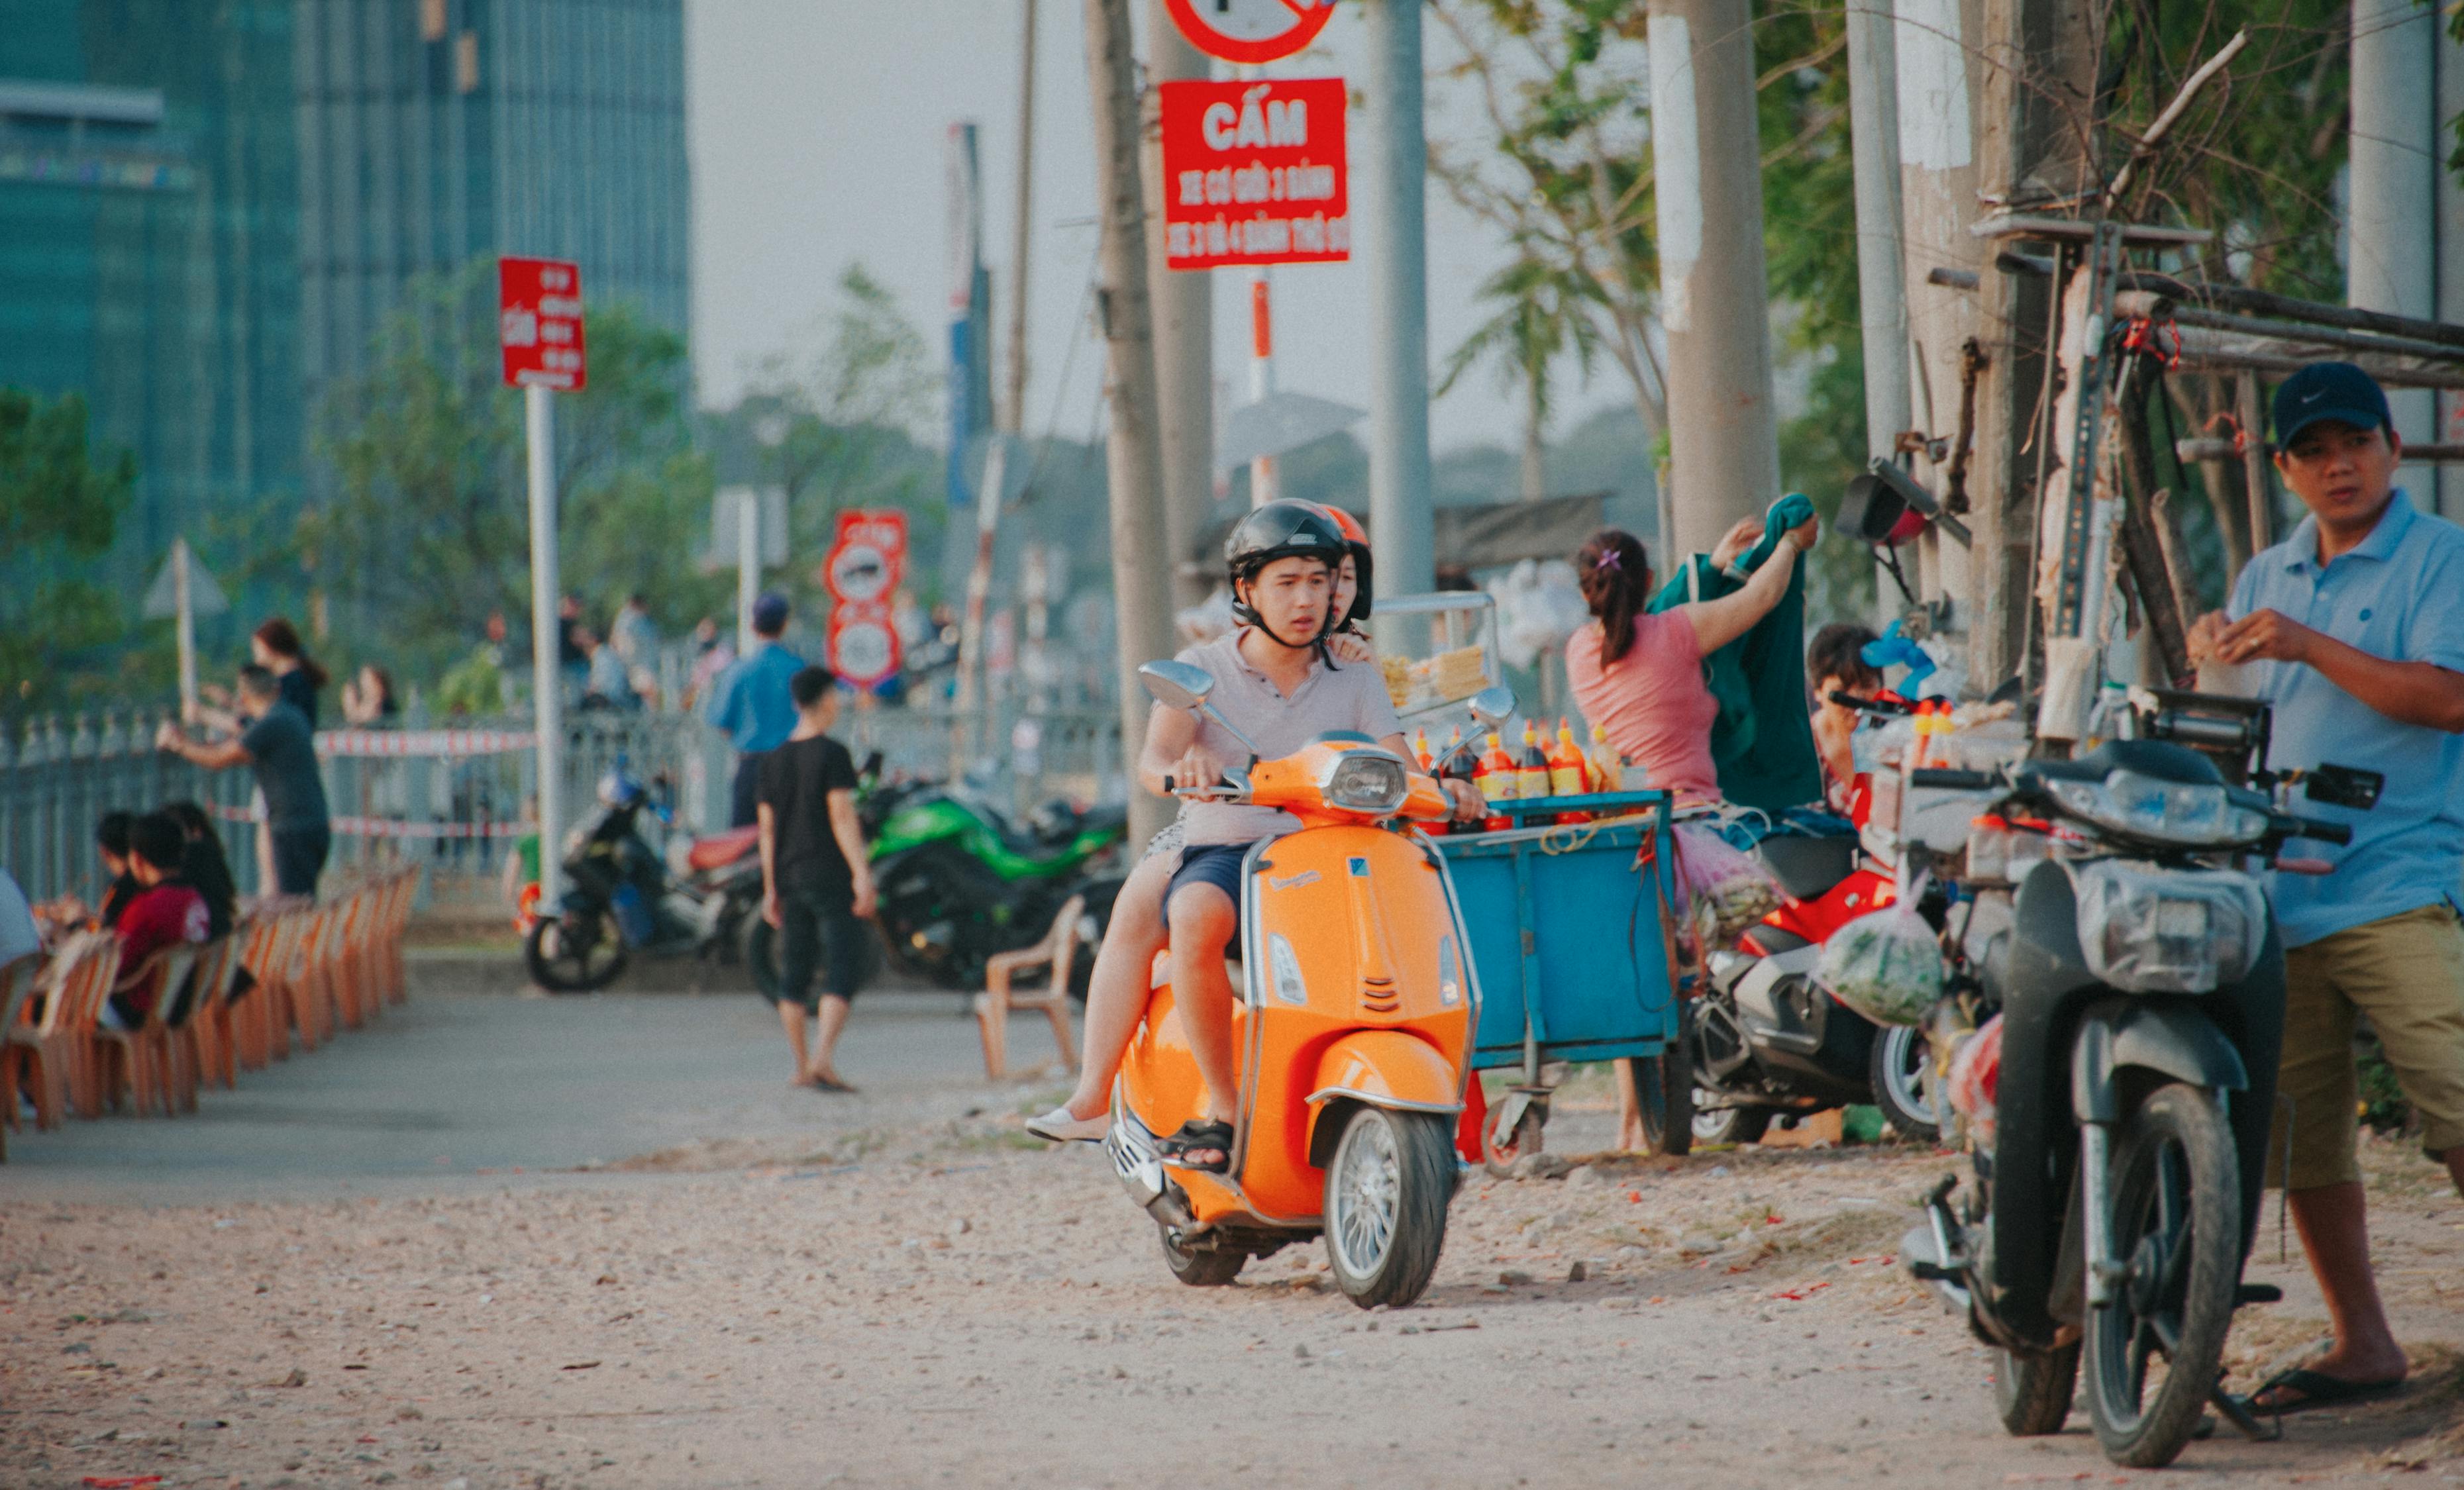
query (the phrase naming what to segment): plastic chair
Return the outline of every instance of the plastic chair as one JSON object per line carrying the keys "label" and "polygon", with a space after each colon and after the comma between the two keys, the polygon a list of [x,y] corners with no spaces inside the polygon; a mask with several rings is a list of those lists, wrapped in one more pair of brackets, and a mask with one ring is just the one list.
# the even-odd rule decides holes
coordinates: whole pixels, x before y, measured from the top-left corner
{"label": "plastic chair", "polygon": [[[987,989],[974,999],[988,1077],[997,1080],[1006,1077],[1006,1019],[1011,1010],[1043,1012],[1050,1020],[1065,1069],[1075,1070],[1075,1050],[1068,1012],[1070,979],[1079,943],[1085,897],[1073,895],[1064,904],[1045,937],[1032,947],[994,954],[986,963]],[[1012,988],[1015,975],[1039,968],[1049,969],[1045,985],[1041,991],[1022,993]]]}
{"label": "plastic chair", "polygon": [[255,980],[255,987],[236,1004],[230,999],[227,984],[222,1022],[239,1068],[253,1071],[263,1069],[274,1057],[271,1012],[278,997],[267,988],[271,956],[278,930],[276,915],[259,913],[245,919],[233,937],[240,947],[234,958],[237,968],[245,968]]}
{"label": "plastic chair", "polygon": [[120,945],[114,933],[97,931],[76,933],[60,946],[33,988],[46,998],[40,1021],[29,1021],[24,1014],[5,1031],[21,1080],[32,1085],[38,1128],[55,1128],[71,1109],[90,1118],[100,1112],[92,1079],[91,1032],[101,997],[109,991],[119,967]]}
{"label": "plastic chair", "polygon": [[101,1106],[115,1108],[124,1094],[138,1117],[158,1105],[165,1117],[172,1115],[171,1047],[165,1014],[198,961],[199,945],[183,943],[163,948],[147,958],[125,983],[127,992],[150,987],[155,997],[144,1019],[137,1030],[121,1030],[97,1021],[90,1032],[94,1074]]}
{"label": "plastic chair", "polygon": [[[0,1105],[5,1105],[5,1112],[0,1112],[0,1134],[19,1125],[19,1072],[24,1060],[16,1036],[45,959],[40,952],[24,954],[0,968]],[[6,1137],[0,1137],[0,1162],[6,1162]]]}
{"label": "plastic chair", "polygon": [[171,1094],[182,1112],[196,1111],[198,1089],[206,1082],[218,1081],[228,1088],[235,1084],[231,1073],[225,998],[237,964],[238,936],[235,932],[201,947],[180,1000],[166,1019],[169,1040]]}

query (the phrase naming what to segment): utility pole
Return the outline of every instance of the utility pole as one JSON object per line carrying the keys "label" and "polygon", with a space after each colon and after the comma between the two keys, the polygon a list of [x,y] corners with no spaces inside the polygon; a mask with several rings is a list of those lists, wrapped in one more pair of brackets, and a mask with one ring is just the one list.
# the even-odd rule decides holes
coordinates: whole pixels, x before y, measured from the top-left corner
{"label": "utility pole", "polygon": [[[1908,347],[1902,243],[1896,72],[1890,0],[1849,0],[1845,18],[1850,94],[1854,194],[1858,239],[1860,330],[1868,458],[1894,459],[1898,434],[1910,427]],[[1887,615],[1895,600],[1878,563],[1876,575],[1876,612]]]}
{"label": "utility pole", "polygon": [[[2464,184],[2452,169],[2435,169],[2434,199],[2436,246],[2437,320],[2464,324]],[[2435,119],[2448,121],[2464,115],[2464,44],[2439,26],[2435,62]],[[2464,520],[2464,466],[2442,465],[2437,477],[2437,510],[2452,520]],[[2464,391],[2448,390],[2437,394],[2436,439],[2453,442],[2464,429]],[[2421,492],[2418,498],[2427,507],[2430,493]]]}
{"label": "utility pole", "polygon": [[1011,262],[1011,281],[1004,373],[1004,394],[997,413],[1000,429],[1014,435],[1023,432],[1025,425],[1026,344],[1035,110],[1038,0],[1023,0],[1020,63],[1020,89]]}
{"label": "utility pole", "polygon": [[1372,427],[1370,457],[1370,533],[1377,548],[1380,573],[1392,594],[1424,593],[1435,588],[1429,409],[1425,194],[1427,153],[1424,125],[1420,0],[1364,0],[1367,39],[1368,201],[1372,209],[1367,244],[1373,300]]}
{"label": "utility pole", "polygon": [[[1107,457],[1111,545],[1116,613],[1118,703],[1124,762],[1134,763],[1141,750],[1150,703],[1135,670],[1143,662],[1170,656],[1174,650],[1165,567],[1154,561],[1163,537],[1156,367],[1151,325],[1146,249],[1146,213],[1140,160],[1139,99],[1128,0],[1084,0],[1101,221],[1100,321],[1107,347],[1107,394],[1110,412]],[[1170,812],[1163,800],[1133,789],[1130,801],[1130,842],[1139,848],[1163,825]]]}
{"label": "utility pole", "polygon": [[555,486],[553,393],[548,386],[533,382],[523,387],[526,425],[528,500],[531,528],[533,650],[540,905],[553,910],[560,904],[563,826],[561,702],[559,610],[558,501]]}
{"label": "utility pole", "polygon": [[1768,317],[1770,293],[1765,252],[1750,11],[1748,0],[1651,0],[1647,20],[1651,82],[1651,123],[1661,264],[1661,318],[1667,340],[1667,387],[1675,534],[1663,542],[1668,555],[1708,550],[1738,518],[1759,515],[1780,493]]}
{"label": "utility pole", "polygon": [[[1148,219],[1147,271],[1153,306],[1162,470],[1162,533],[1176,608],[1199,603],[1212,589],[1211,574],[1181,574],[1181,565],[1190,560],[1213,502],[1214,430],[1212,337],[1212,271],[1169,269],[1166,263],[1163,214],[1158,208]],[[1148,75],[1153,83],[1208,78],[1209,59],[1187,41],[1161,0],[1147,0]],[[1149,202],[1163,203],[1159,88],[1149,88],[1141,115],[1144,142],[1142,155]]]}
{"label": "utility pole", "polygon": [[[2438,307],[2435,200],[2436,183],[2446,153],[2435,107],[2434,64],[2440,51],[2441,13],[2408,0],[2353,0],[2349,126],[2348,304],[2424,319],[2435,318]],[[2408,446],[2427,443],[2435,436],[2437,397],[2428,389],[2395,389],[2387,394],[2397,431]],[[2426,505],[2436,502],[2436,478],[2431,466],[2409,463],[2397,471],[2395,481]]]}

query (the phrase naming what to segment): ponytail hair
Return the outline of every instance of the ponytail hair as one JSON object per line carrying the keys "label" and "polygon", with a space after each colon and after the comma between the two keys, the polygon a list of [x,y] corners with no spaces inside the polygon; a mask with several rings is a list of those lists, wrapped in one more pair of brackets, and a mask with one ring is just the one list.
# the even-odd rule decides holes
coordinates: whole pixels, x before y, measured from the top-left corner
{"label": "ponytail hair", "polygon": [[313,690],[320,691],[330,680],[330,674],[306,653],[296,627],[285,617],[275,617],[261,624],[252,635],[275,655],[294,660]]}
{"label": "ponytail hair", "polygon": [[1640,540],[1621,529],[1600,529],[1577,552],[1573,559],[1580,590],[1591,615],[1600,622],[1603,631],[1601,660],[1604,666],[1620,661],[1633,645],[1637,622],[1644,612],[1653,583],[1646,551]]}

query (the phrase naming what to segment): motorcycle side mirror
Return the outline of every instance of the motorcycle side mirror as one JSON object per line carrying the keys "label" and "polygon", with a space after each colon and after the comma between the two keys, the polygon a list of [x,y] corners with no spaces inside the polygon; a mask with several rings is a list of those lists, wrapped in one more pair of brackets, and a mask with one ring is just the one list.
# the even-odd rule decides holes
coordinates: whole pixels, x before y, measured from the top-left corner
{"label": "motorcycle side mirror", "polygon": [[1199,708],[1214,689],[1215,679],[1201,668],[1174,660],[1148,662],[1137,668],[1137,675],[1153,698],[1170,708],[1187,711]]}
{"label": "motorcycle side mirror", "polygon": [[1478,690],[1468,701],[1469,711],[1475,719],[1483,725],[1495,725],[1509,717],[1517,707],[1516,697],[1511,689],[1503,684]]}

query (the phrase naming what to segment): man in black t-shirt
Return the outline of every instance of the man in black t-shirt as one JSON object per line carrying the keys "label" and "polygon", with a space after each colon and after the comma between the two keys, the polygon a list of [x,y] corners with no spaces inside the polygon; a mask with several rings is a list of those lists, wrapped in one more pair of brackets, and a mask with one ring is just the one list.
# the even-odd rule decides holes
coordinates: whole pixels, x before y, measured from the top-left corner
{"label": "man in black t-shirt", "polygon": [[[852,1092],[834,1068],[834,1051],[846,1024],[861,966],[861,919],[874,913],[875,890],[854,800],[857,777],[850,752],[826,734],[839,707],[832,674],[823,667],[807,666],[791,677],[789,690],[800,718],[787,742],[759,758],[757,795],[759,844],[764,879],[764,918],[781,932],[777,1007],[796,1062],[795,1084],[831,1092]],[[827,949],[827,987],[818,1001],[810,993],[817,958]],[[807,1060],[806,1018],[818,1015],[818,1044]]]}
{"label": "man in black t-shirt", "polygon": [[242,764],[251,766],[264,798],[278,891],[286,895],[313,895],[331,845],[328,806],[314,750],[312,726],[297,707],[281,701],[278,681],[269,669],[252,665],[239,672],[237,694],[243,715],[251,720],[237,739],[204,745],[188,739],[166,721],[156,741],[160,747],[207,769],[220,770]]}

